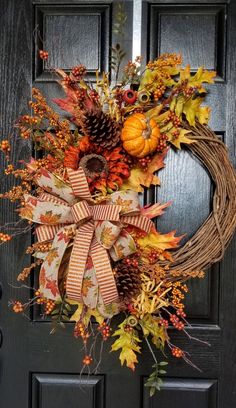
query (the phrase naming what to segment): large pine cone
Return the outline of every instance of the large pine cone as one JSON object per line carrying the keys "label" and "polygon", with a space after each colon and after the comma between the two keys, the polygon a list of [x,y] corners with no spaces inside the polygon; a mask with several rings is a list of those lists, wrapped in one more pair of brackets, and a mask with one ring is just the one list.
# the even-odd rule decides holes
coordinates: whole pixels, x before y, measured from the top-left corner
{"label": "large pine cone", "polygon": [[139,293],[141,285],[141,280],[139,270],[133,266],[129,265],[127,265],[124,261],[117,263],[114,269],[117,288],[120,300],[126,302],[124,303],[129,303],[133,297],[137,295]]}
{"label": "large pine cone", "polygon": [[104,148],[108,149],[112,149],[117,145],[120,140],[120,127],[118,123],[114,120],[107,114],[103,112],[98,110],[99,111],[92,111],[87,113],[84,122],[84,130],[88,136],[90,136],[92,142]]}

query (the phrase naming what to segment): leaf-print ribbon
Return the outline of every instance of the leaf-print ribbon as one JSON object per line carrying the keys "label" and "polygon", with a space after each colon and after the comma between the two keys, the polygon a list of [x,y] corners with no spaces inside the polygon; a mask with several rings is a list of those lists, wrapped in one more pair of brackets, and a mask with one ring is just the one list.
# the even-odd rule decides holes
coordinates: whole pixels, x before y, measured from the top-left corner
{"label": "leaf-print ribbon", "polygon": [[66,183],[50,172],[43,170],[42,175],[37,179],[37,183],[44,191],[38,198],[30,195],[25,196],[25,205],[21,211],[21,216],[41,225],[36,228],[37,237],[39,242],[52,240],[52,245],[43,262],[40,273],[40,290],[45,297],[57,300],[61,298],[58,285],[58,276],[60,265],[68,245],[72,232],[74,236],[74,241],[69,263],[66,287],[67,296],[71,299],[82,302],[82,285],[88,258],[90,254],[102,299],[105,305],[117,300],[118,294],[110,262],[109,254],[115,261],[136,251],[135,244],[132,237],[125,229],[125,225],[130,224],[149,233],[153,225],[150,219],[140,214],[138,194],[130,190],[126,191],[116,192],[111,195],[109,203],[94,205],[83,168],[74,171],[67,169],[70,185]]}

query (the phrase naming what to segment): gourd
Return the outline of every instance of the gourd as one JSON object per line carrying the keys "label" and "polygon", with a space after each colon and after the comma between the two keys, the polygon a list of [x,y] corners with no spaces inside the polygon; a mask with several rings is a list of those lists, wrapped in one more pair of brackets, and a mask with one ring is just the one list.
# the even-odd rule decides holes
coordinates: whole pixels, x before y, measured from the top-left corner
{"label": "gourd", "polygon": [[124,123],[123,128],[121,132],[121,139],[123,143],[124,148],[129,154],[138,158],[142,158],[154,152],[156,149],[159,142],[160,134],[160,130],[157,124],[154,119],[150,119],[145,116],[145,114],[139,113],[135,113],[128,118]]}

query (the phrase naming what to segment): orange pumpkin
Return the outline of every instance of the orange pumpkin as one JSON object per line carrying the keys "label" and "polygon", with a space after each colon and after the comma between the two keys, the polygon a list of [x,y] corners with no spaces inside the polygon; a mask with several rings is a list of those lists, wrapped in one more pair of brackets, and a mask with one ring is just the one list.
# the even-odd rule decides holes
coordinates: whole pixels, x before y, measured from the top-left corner
{"label": "orange pumpkin", "polygon": [[154,119],[146,118],[145,114],[139,113],[135,113],[128,118],[124,123],[123,128],[121,132],[121,141],[122,139],[124,149],[132,156],[142,158],[152,153],[156,150],[159,141],[160,135],[160,130]]}

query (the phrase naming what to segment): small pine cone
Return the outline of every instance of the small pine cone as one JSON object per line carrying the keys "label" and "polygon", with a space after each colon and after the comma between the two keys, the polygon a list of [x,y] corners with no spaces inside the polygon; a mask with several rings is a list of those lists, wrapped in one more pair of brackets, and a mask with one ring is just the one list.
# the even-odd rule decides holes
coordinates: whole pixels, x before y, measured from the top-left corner
{"label": "small pine cone", "polygon": [[91,141],[95,144],[107,149],[113,149],[117,145],[120,140],[120,127],[118,123],[114,120],[107,114],[101,111],[94,111],[87,113],[86,117],[84,120],[84,130],[87,135],[90,136]]}
{"label": "small pine cone", "polygon": [[141,285],[141,281],[140,274],[138,269],[131,265],[128,265],[124,262],[120,262],[115,266],[114,270],[116,283],[119,296],[121,301],[126,302],[124,303],[129,303],[133,297],[137,295],[140,289]]}

